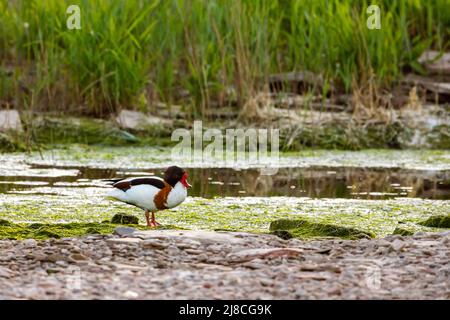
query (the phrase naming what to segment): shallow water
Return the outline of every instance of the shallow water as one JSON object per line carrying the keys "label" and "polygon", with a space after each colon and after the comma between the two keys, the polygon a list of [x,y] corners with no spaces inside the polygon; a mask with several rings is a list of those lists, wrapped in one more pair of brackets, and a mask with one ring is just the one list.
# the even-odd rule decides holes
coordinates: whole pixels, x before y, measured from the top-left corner
{"label": "shallow water", "polygon": [[[189,193],[191,196],[207,198],[222,197],[241,197],[256,196],[260,197],[279,196],[319,198],[387,199],[401,197],[408,197],[446,200],[450,199],[450,171],[412,170],[387,168],[316,167],[314,168],[280,168],[276,174],[271,176],[263,175],[256,169],[202,168],[188,168],[190,182],[193,186]],[[56,168],[46,165],[31,165],[27,171],[22,174],[0,176],[0,193],[17,194],[61,194],[61,190],[76,192],[83,188],[109,188],[108,184],[101,180],[110,178],[152,175],[162,176],[162,168],[134,169],[127,169],[79,167],[61,167]]]}

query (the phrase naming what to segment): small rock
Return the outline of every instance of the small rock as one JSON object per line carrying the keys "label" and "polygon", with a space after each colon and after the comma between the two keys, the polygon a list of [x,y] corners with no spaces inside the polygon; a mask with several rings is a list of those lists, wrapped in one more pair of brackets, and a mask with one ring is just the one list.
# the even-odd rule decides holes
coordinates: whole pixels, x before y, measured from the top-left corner
{"label": "small rock", "polygon": [[32,239],[27,239],[23,241],[24,246],[28,248],[31,248],[36,246],[37,242],[36,240]]}
{"label": "small rock", "polygon": [[87,261],[91,259],[90,258],[78,253],[77,253],[70,255],[69,260],[73,262]]}
{"label": "small rock", "polygon": [[443,237],[445,237],[450,236],[450,230],[442,232],[439,233],[439,235]]}
{"label": "small rock", "polygon": [[150,239],[142,241],[142,247],[146,248],[163,249],[167,248],[169,245],[166,243],[160,240],[156,239]]}
{"label": "small rock", "polygon": [[391,234],[393,235],[386,236],[384,239],[388,241],[392,242],[397,239],[401,240],[403,237],[403,236],[396,234]]}
{"label": "small rock", "polygon": [[390,248],[390,246],[388,247],[379,247],[376,251],[375,253],[379,255],[383,255],[387,254]]}
{"label": "small rock", "polygon": [[0,110],[0,132],[3,131],[13,130],[21,132],[23,131],[22,123],[21,122],[19,112],[16,110]]}
{"label": "small rock", "polygon": [[11,278],[13,276],[13,272],[10,269],[3,267],[0,266],[0,278]]}
{"label": "small rock", "polygon": [[430,250],[423,250],[423,252],[422,250],[423,254],[430,256],[432,256],[436,254],[434,251]]}
{"label": "small rock", "polygon": [[129,290],[125,291],[127,292],[124,292],[123,296],[126,298],[134,299],[139,297],[139,294],[133,291]]}
{"label": "small rock", "polygon": [[176,246],[181,249],[192,248],[196,248],[200,246],[202,244],[198,241],[189,239],[184,239],[183,241],[176,243]]}
{"label": "small rock", "polygon": [[114,231],[114,234],[121,236],[128,236],[134,233],[136,229],[131,227],[116,227]]}
{"label": "small rock", "polygon": [[61,268],[54,268],[50,267],[46,269],[46,272],[49,274],[54,274],[62,272],[64,270]]}
{"label": "small rock", "polygon": [[333,287],[331,288],[327,291],[329,295],[341,295],[342,292],[340,288],[338,287]]}
{"label": "small rock", "polygon": [[267,257],[274,258],[283,256],[286,257],[293,257],[298,256],[304,253],[302,250],[295,248],[259,248],[255,249],[249,249],[243,250],[229,254],[227,258],[232,260],[249,261],[258,258],[269,258]]}
{"label": "small rock", "polygon": [[386,247],[391,245],[392,244],[388,241],[384,239],[380,239],[377,243],[378,246],[382,247]]}
{"label": "small rock", "polygon": [[107,242],[113,244],[126,244],[139,243],[143,240],[136,238],[110,238],[112,239],[107,239]]}
{"label": "small rock", "polygon": [[56,265],[63,267],[67,267],[68,263],[64,261],[60,261],[62,260],[55,262]]}
{"label": "small rock", "polygon": [[[261,269],[265,267],[265,264],[259,261],[250,261],[243,263],[242,266],[252,269],[256,270],[257,269]],[[256,259],[259,260],[261,259]]]}
{"label": "small rock", "polygon": [[416,240],[411,243],[410,243],[413,247],[420,248],[426,248],[435,246],[439,246],[440,244],[440,242],[439,241],[427,240]]}
{"label": "small rock", "polygon": [[123,214],[116,214],[112,217],[111,222],[111,223],[116,224],[137,224],[139,223],[139,219],[136,217],[131,215]]}
{"label": "small rock", "polygon": [[420,231],[413,234],[414,238],[418,238],[422,237],[426,235],[426,234],[427,233],[423,232]]}
{"label": "small rock", "polygon": [[176,246],[172,245],[170,246],[168,246],[167,250],[167,254],[168,254],[174,257],[178,256],[178,255],[180,251]]}
{"label": "small rock", "polygon": [[197,256],[198,261],[203,262],[204,262],[208,260],[208,257],[206,253],[202,253]]}
{"label": "small rock", "polygon": [[138,230],[134,236],[144,239],[151,239],[156,238],[163,239],[171,239],[175,241],[186,241],[186,239],[191,239],[199,242],[203,244],[223,244],[230,245],[239,244],[245,241],[237,237],[232,233],[218,232],[198,230],[150,230],[144,231]]}
{"label": "small rock", "polygon": [[154,116],[148,116],[140,112],[129,110],[121,110],[119,114],[116,118],[117,123],[124,129],[143,130],[146,126],[163,125],[171,125],[172,121],[171,120]]}
{"label": "small rock", "polygon": [[163,269],[167,267],[168,265],[169,264],[165,261],[160,260],[156,261],[156,268]]}
{"label": "small rock", "polygon": [[136,272],[146,270],[146,267],[137,265],[120,263],[115,262],[111,262],[107,265],[110,267],[111,267],[116,270],[119,271],[124,274],[131,274],[134,272]]}
{"label": "small rock", "polygon": [[260,283],[261,285],[266,287],[271,286],[273,285],[273,281],[265,278],[261,278],[263,279],[260,279]]}
{"label": "small rock", "polygon": [[39,299],[42,295],[42,291],[40,288],[33,287],[29,288],[23,289],[22,294],[23,292],[24,297],[28,299]]}
{"label": "small rock", "polygon": [[44,260],[44,261],[51,262],[63,261],[67,260],[65,256],[61,254],[53,253],[54,254],[47,255]]}
{"label": "small rock", "polygon": [[184,250],[186,253],[196,255],[203,253],[203,251],[198,249],[194,249],[188,248]]}
{"label": "small rock", "polygon": [[35,253],[34,252],[32,256],[35,260],[39,261],[43,261],[46,260],[47,256],[41,252],[36,252]]}
{"label": "small rock", "polygon": [[295,292],[295,294],[294,292],[296,298],[308,297],[308,296],[307,292],[303,289],[302,288],[298,288]]}
{"label": "small rock", "polygon": [[397,239],[396,239],[391,243],[391,247],[390,248],[395,251],[399,251],[403,249],[405,247],[406,243],[404,241]]}

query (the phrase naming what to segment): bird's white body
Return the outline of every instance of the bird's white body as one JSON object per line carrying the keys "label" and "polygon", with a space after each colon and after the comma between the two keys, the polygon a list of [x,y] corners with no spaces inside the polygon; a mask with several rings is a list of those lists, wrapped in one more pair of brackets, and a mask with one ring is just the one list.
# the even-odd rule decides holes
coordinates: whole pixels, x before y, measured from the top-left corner
{"label": "bird's white body", "polygon": [[186,199],[187,195],[187,189],[181,182],[177,182],[174,187],[168,195],[167,200],[166,206],[169,208],[172,208],[177,206],[183,202]]}
{"label": "bird's white body", "polygon": [[[108,196],[123,202],[134,205],[144,210],[149,210],[151,213],[159,210],[154,202],[155,196],[162,190],[152,185],[144,184],[133,186],[125,191],[118,189],[112,189],[108,194]],[[187,188],[179,181],[170,191],[167,196],[166,202],[163,204],[168,208],[172,208],[177,206],[185,200],[187,196]]]}

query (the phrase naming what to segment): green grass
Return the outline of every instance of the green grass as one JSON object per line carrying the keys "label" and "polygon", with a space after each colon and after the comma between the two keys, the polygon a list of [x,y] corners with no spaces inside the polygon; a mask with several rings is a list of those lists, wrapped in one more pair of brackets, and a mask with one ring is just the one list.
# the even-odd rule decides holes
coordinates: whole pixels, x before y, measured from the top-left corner
{"label": "green grass", "polygon": [[[331,83],[347,92],[360,88],[363,92],[368,84],[387,89],[398,80],[406,68],[422,71],[415,61],[426,48],[448,49],[450,17],[449,0],[375,1],[381,8],[381,30],[369,30],[366,26],[368,0],[288,1],[170,0],[166,1],[150,0],[107,1],[97,0],[62,1],[58,0],[0,0],[0,103],[27,110],[43,109],[103,116],[122,107],[136,108],[145,111],[152,110],[154,102],[182,103],[192,117],[201,117],[215,105],[224,106],[235,100],[241,105],[258,90],[263,88],[270,73],[309,70],[322,75],[327,85],[318,89],[323,94],[329,94]],[[78,4],[81,8],[81,30],[68,30],[66,26],[66,10],[69,4]],[[181,95],[182,90],[187,90],[188,95]]]}

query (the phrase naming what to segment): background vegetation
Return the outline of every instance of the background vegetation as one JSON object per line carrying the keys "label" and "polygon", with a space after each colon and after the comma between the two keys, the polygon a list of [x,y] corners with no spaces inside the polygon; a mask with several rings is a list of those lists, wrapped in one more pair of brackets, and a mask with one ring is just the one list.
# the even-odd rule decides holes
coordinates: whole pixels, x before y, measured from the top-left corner
{"label": "background vegetation", "polygon": [[[67,1],[55,0],[0,0],[0,106],[28,110],[41,110],[98,116],[103,117],[122,108],[132,108],[150,112],[159,102],[183,104],[191,117],[203,117],[212,109],[233,104],[241,108],[256,92],[267,89],[269,75],[282,72],[307,70],[322,76],[326,84],[332,84],[342,92],[365,91],[368,84],[379,89],[388,89],[401,79],[402,73],[412,69],[419,73],[423,71],[415,61],[425,49],[448,50],[450,17],[450,0],[387,0],[383,1],[353,0],[324,0],[320,1],[298,0],[245,1],[223,0],[163,1],[149,0],[106,1],[98,0]],[[381,30],[369,30],[366,26],[367,15],[366,8],[371,4],[378,4],[382,9]],[[68,4],[78,4],[81,8],[81,30],[68,30],[66,26]],[[319,89],[324,96],[330,95],[330,86],[326,85]]]}

